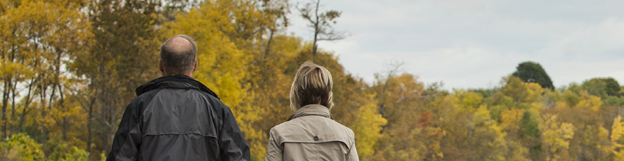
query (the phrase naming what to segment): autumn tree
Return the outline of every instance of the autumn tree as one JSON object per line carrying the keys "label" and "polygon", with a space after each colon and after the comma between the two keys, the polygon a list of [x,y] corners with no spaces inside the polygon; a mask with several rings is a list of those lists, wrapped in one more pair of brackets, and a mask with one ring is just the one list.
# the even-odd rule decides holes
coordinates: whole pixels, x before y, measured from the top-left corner
{"label": "autumn tree", "polygon": [[571,159],[568,153],[568,149],[570,145],[570,141],[574,135],[574,127],[571,123],[561,122],[557,120],[557,115],[544,115],[540,123],[540,130],[543,131],[543,135],[544,151],[546,156],[546,160],[554,160],[552,161],[561,160],[571,160]]}
{"label": "autumn tree", "polygon": [[79,81],[84,83],[85,89],[75,89],[73,93],[80,105],[88,115],[86,122],[87,135],[86,139],[87,149],[93,159],[97,159],[101,153],[107,153],[110,148],[110,143],[125,107],[135,96],[134,89],[149,80],[157,77],[157,68],[155,67],[159,42],[156,27],[160,23],[157,8],[159,1],[135,1],[105,0],[103,1],[91,1],[89,7],[89,19],[94,39],[90,45],[89,52],[76,56],[70,66],[70,70],[76,75]]}
{"label": "autumn tree", "polygon": [[[40,1],[36,2],[26,1],[17,2],[11,1],[12,7],[6,9],[0,19],[3,23],[0,37],[3,37],[1,48],[4,69],[2,74],[4,89],[2,104],[2,132],[4,137],[11,137],[14,133],[27,132],[35,132],[24,130],[25,127],[36,127],[39,131],[38,141],[43,144],[41,148],[44,153],[48,152],[46,145],[54,133],[63,134],[59,139],[63,141],[67,141],[68,128],[54,129],[55,125],[67,125],[68,117],[54,117],[53,111],[67,114],[64,101],[68,92],[66,87],[74,85],[67,80],[69,76],[65,71],[66,61],[79,54],[86,52],[87,43],[90,27],[85,14],[78,11],[84,8],[84,1],[71,1],[57,0],[55,1]],[[19,94],[22,90],[27,91],[25,95]],[[7,108],[10,102],[11,108]]]}
{"label": "autumn tree", "polygon": [[473,147],[473,152],[474,160],[503,160],[507,154],[507,144],[505,139],[506,133],[502,129],[490,116],[486,106],[482,105],[476,110],[472,121],[469,125],[471,126],[470,133],[471,133],[470,142],[474,148]]}
{"label": "autumn tree", "polygon": [[301,14],[302,18],[309,22],[308,27],[312,28],[313,32],[312,53],[312,59],[314,62],[316,57],[318,46],[317,41],[331,41],[343,39],[347,36],[345,33],[335,31],[332,27],[333,24],[336,24],[336,19],[339,18],[342,12],[334,10],[323,11],[320,4],[320,0],[314,0],[311,2],[305,4],[302,8],[297,8]]}
{"label": "autumn tree", "polygon": [[623,146],[621,142],[621,138],[624,134],[624,126],[621,122],[621,118],[622,117],[618,116],[614,119],[612,127],[612,132],[610,137],[611,147],[610,151],[613,153],[613,160],[621,161],[624,160],[624,152],[621,150]]}
{"label": "autumn tree", "polygon": [[[199,64],[197,70],[202,72],[195,74],[196,79],[205,84],[219,95],[224,103],[231,108],[252,150],[252,159],[259,160],[264,158],[269,128],[285,120],[288,116],[287,100],[290,80],[293,79],[285,73],[289,62],[296,56],[301,49],[303,43],[300,38],[284,35],[277,33],[288,23],[284,16],[288,9],[287,1],[222,0],[224,1],[206,1],[191,9],[187,12],[179,12],[175,18],[175,22],[165,23],[166,29],[162,30],[164,38],[179,34],[187,34],[195,39],[199,47],[198,56]],[[277,117],[265,117],[266,113]]]}

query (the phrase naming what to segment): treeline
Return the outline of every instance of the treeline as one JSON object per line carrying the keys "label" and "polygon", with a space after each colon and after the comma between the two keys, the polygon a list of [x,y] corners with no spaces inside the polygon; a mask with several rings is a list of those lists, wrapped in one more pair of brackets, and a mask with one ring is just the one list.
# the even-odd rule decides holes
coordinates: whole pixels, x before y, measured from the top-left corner
{"label": "treeline", "polygon": [[126,106],[135,96],[134,88],[160,76],[157,67],[159,44],[175,34],[187,34],[197,40],[199,65],[194,77],[216,92],[225,104],[231,108],[251,148],[252,160],[264,160],[269,128],[285,121],[290,114],[288,95],[293,76],[300,64],[308,60],[327,67],[333,74],[335,108],[330,112],[337,121],[351,128],[356,134],[356,144],[360,160],[623,160],[620,139],[624,131],[620,116],[624,100],[620,96],[620,87],[615,80],[606,78],[592,79],[578,85],[574,84],[558,89],[541,85],[543,70],[535,63],[525,71],[538,73],[525,78],[522,63],[514,75],[503,77],[500,88],[444,91],[441,83],[425,84],[419,81],[417,76],[399,71],[400,65],[396,64],[386,72],[376,74],[372,85],[348,73],[338,62],[337,56],[297,37],[284,32],[288,25],[288,20],[285,16],[292,8],[286,0],[218,0],[196,1],[173,0],[165,1],[143,0],[0,0],[0,109],[0,160],[102,160],[109,151],[112,138]]}

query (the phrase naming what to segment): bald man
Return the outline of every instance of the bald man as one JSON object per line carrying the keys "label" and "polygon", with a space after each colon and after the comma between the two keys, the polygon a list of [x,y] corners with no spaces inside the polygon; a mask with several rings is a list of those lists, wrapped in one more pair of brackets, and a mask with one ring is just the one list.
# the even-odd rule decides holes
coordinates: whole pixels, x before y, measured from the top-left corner
{"label": "bald man", "polygon": [[217,160],[246,161],[250,160],[249,148],[230,109],[220,101],[218,96],[210,89],[192,78],[192,73],[196,70],[197,62],[196,58],[197,46],[191,37],[184,35],[176,35],[162,44],[159,62],[159,66],[162,76],[141,86],[136,89],[137,98],[130,103],[125,111],[114,139],[112,149],[107,158],[110,161],[114,160],[127,161],[135,160],[162,161],[183,161],[187,160],[198,161],[204,160],[209,161]]}

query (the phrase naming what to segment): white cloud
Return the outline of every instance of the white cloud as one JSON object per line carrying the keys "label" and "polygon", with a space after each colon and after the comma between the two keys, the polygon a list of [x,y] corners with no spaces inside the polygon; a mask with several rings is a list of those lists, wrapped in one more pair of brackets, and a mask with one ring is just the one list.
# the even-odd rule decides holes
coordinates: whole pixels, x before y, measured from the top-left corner
{"label": "white cloud", "polygon": [[[372,82],[374,73],[383,71],[385,62],[392,60],[404,61],[406,72],[417,75],[425,82],[444,81],[447,89],[456,88],[476,88],[497,85],[501,78],[513,72],[518,63],[525,61],[534,61],[540,63],[550,75],[556,86],[566,85],[572,82],[578,82],[595,77],[614,77],[624,85],[624,26],[624,1],[543,1],[537,0],[519,1],[469,0],[452,0],[448,1],[420,0],[335,0],[333,1],[322,1],[328,9],[342,10],[343,14],[336,25],[336,29],[349,31],[355,35],[344,40],[331,42],[322,42],[319,47],[331,51],[335,51],[346,70]],[[294,26],[290,30],[307,39],[311,38],[311,32],[304,28],[305,22],[294,16],[290,16]]]}
{"label": "white cloud", "polygon": [[598,24],[593,24],[587,25],[573,32],[567,36],[551,44],[538,53],[545,54],[553,54],[562,58],[582,58],[586,61],[599,60],[597,61],[611,60],[615,58],[621,59],[624,58],[624,19],[611,17]]}

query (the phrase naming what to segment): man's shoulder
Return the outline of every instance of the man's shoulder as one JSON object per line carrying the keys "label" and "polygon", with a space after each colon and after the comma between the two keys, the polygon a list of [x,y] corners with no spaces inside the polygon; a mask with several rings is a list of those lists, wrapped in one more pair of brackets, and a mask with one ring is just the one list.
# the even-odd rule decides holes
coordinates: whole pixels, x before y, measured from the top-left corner
{"label": "man's shoulder", "polygon": [[141,94],[136,97],[133,101],[134,102],[147,102],[151,101],[151,99],[155,97],[156,94],[161,90],[163,89],[154,89],[156,90],[151,90]]}
{"label": "man's shoulder", "polygon": [[[231,111],[228,106],[223,103],[220,99],[213,94],[207,92],[203,90],[197,89],[173,89],[163,88],[165,89],[154,90],[144,94],[149,94],[152,92],[154,92],[152,97],[156,95],[160,96],[156,98],[163,99],[170,99],[165,101],[177,101],[175,100],[170,100],[171,98],[165,95],[181,92],[183,93],[190,92],[191,97],[186,97],[189,99],[184,99],[182,100],[189,101],[200,102],[204,102],[214,110],[217,112],[220,112],[231,113]],[[151,96],[147,96],[145,97],[149,97]],[[182,94],[185,95],[187,94]]]}
{"label": "man's shoulder", "polygon": [[[179,90],[181,89],[169,88],[157,88],[148,91],[138,96],[133,100],[137,100],[139,101],[148,99],[153,98],[157,95],[161,93],[163,91],[169,91],[168,94],[170,91],[174,91]],[[190,90],[197,95],[199,95],[205,97],[206,99],[207,100],[211,102],[223,104],[220,100],[220,99],[214,96],[214,95],[202,90],[196,89],[183,89],[186,90]]]}

